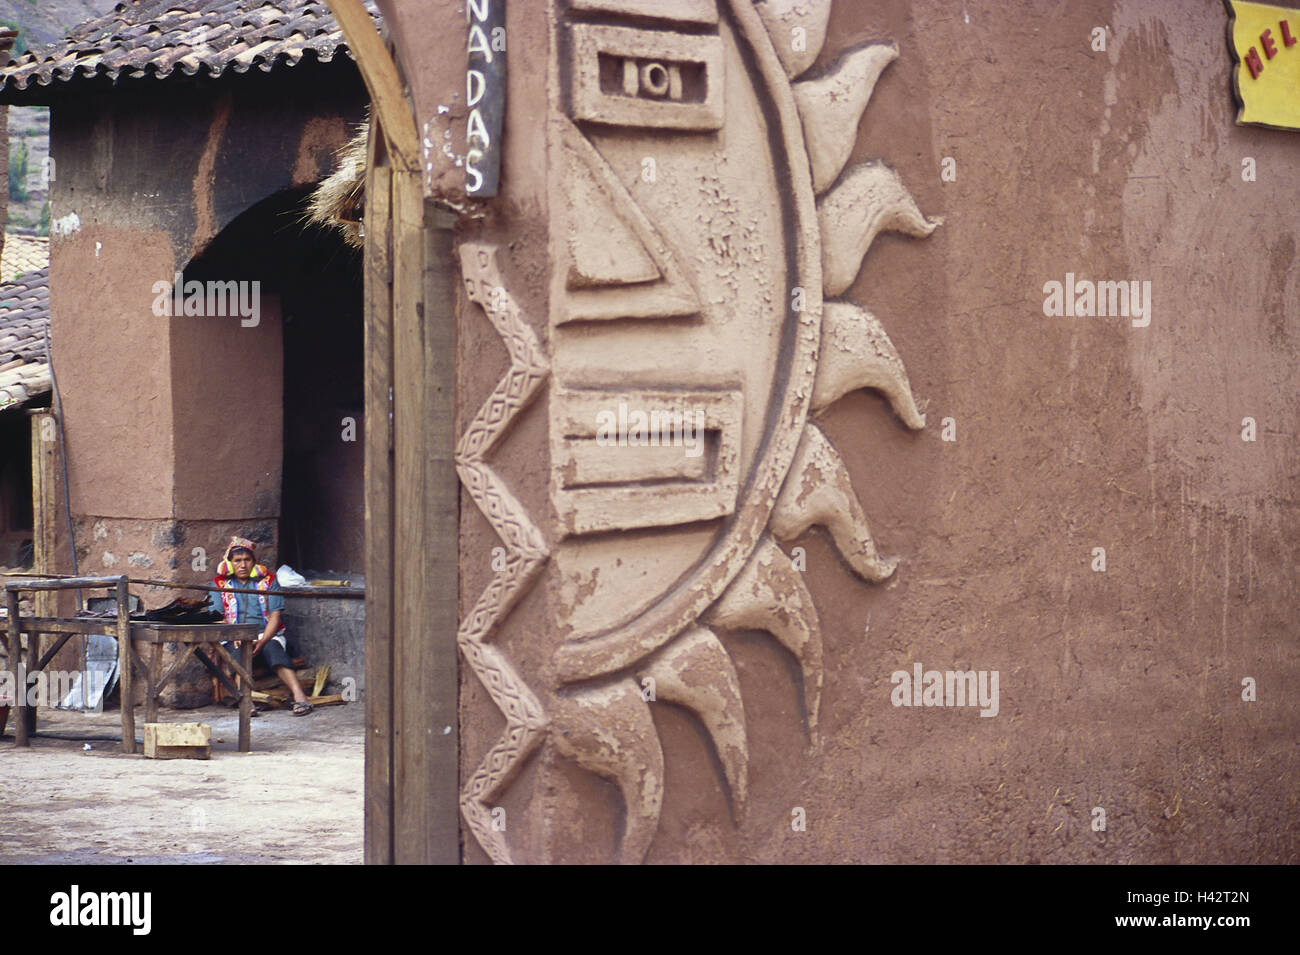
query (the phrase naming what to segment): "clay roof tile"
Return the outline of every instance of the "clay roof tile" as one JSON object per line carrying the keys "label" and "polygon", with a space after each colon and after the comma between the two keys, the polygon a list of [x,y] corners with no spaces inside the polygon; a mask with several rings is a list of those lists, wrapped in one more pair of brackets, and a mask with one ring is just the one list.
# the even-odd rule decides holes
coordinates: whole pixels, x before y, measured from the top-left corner
{"label": "clay roof tile", "polygon": [[[317,0],[125,0],[106,15],[77,24],[66,39],[47,48],[31,50],[0,69],[0,95],[103,75],[115,80],[124,71],[128,77],[168,77],[178,65],[182,73],[192,76],[202,71],[215,78],[231,67],[242,74],[255,64],[266,72],[280,65],[293,66],[310,50],[320,62],[330,62],[338,50],[348,51],[342,32],[326,4]],[[373,0],[365,0],[366,8],[377,21],[380,17]]]}
{"label": "clay roof tile", "polygon": [[[48,264],[42,268],[26,272],[10,282],[0,284],[0,412],[22,404],[51,390],[51,382],[45,353],[49,314],[48,287]],[[6,236],[6,254],[11,240],[22,237]]]}

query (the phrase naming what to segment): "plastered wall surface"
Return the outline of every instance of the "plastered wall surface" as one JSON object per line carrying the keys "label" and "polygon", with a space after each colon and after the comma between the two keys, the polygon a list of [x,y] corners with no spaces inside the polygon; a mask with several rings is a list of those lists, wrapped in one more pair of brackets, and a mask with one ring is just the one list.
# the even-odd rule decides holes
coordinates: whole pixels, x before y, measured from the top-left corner
{"label": "plastered wall surface", "polygon": [[[1295,358],[1295,134],[1236,126],[1221,4],[672,3],[649,20],[619,3],[508,6],[511,52],[502,196],[459,232],[470,291],[460,303],[460,416],[465,433],[501,380],[522,381],[483,461],[517,504],[508,519],[479,491],[462,494],[462,621],[508,582],[487,632],[462,622],[462,637],[499,654],[462,670],[462,771],[466,861],[1285,862],[1296,859],[1297,711],[1286,689],[1296,677]],[[739,393],[731,412],[710,404],[708,466],[635,448],[572,447],[601,408],[573,403],[580,390],[602,389],[611,407],[704,389]],[[1137,291],[1129,313],[1056,314],[1051,283],[1120,282]],[[909,689],[915,669],[970,672],[995,699],[960,707]],[[630,510],[615,486],[706,483],[683,498],[661,489]],[[736,557],[712,551],[755,508],[762,517]],[[650,63],[682,65],[682,99],[659,87]],[[780,441],[790,442],[775,487],[758,480]],[[576,37],[580,24],[652,31],[648,35]],[[718,112],[694,83],[703,71],[725,90]],[[699,600],[669,624],[644,624],[669,606]],[[814,56],[777,45],[801,26]],[[790,276],[818,279],[799,311]],[[690,509],[720,500],[721,517]]]}
{"label": "plastered wall surface", "polygon": [[[198,89],[174,83],[123,84],[113,91],[55,97],[52,106],[52,149],[58,164],[52,187],[51,343],[64,412],[64,435],[78,572],[209,584],[226,543],[235,533],[261,543],[260,559],[276,562],[281,504],[283,439],[282,318],[279,296],[263,275],[256,317],[227,308],[225,316],[158,314],[160,283],[169,283],[226,228],[256,204],[284,190],[307,187],[327,175],[364,110],[364,92],[353,66],[341,62],[328,69],[306,64],[301,71],[230,78]],[[191,662],[164,694],[164,705],[198,706],[210,699],[210,680]],[[58,494],[56,571],[73,572],[60,482]],[[179,596],[172,588],[132,585],[149,607],[165,604]],[[72,668],[78,651],[70,644],[55,664]],[[289,241],[296,223],[276,222],[281,241]],[[251,282],[256,274],[217,275],[217,279]]]}
{"label": "plastered wall surface", "polygon": [[[54,189],[53,269],[62,279],[52,291],[52,342],[65,414],[71,498],[81,571],[186,580],[210,580],[214,560],[232,532],[262,540],[274,557],[280,504],[283,427],[281,319],[278,294],[263,281],[256,322],[241,313],[217,317],[156,314],[159,281],[169,283],[226,226],[257,203],[285,189],[307,186],[331,171],[335,152],[351,135],[365,100],[352,66],[306,67],[303,71],[233,78],[200,90],[159,83],[124,87],[109,95],[55,100],[52,112],[53,149],[60,158]],[[146,590],[148,602],[166,602],[175,594]],[[220,278],[252,281],[241,273]]]}

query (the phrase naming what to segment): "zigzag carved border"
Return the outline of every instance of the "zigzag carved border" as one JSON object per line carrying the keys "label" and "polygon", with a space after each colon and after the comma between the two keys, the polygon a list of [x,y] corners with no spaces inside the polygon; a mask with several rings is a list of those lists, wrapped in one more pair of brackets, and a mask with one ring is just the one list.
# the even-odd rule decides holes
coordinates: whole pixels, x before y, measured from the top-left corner
{"label": "zigzag carved border", "polygon": [[468,298],[481,306],[508,349],[511,365],[462,435],[455,454],[459,478],[506,547],[506,565],[484,590],[458,628],[458,644],[468,663],[508,722],[504,733],[488,752],[461,792],[461,810],[472,833],[495,863],[513,862],[503,833],[492,829],[490,802],[509,782],[542,740],[548,724],[542,706],[503,653],[486,642],[533,583],[550,554],[544,538],[524,508],[483,458],[530,402],[550,373],[550,366],[530,326],[523,319],[501,280],[494,246],[466,242],[459,249]]}

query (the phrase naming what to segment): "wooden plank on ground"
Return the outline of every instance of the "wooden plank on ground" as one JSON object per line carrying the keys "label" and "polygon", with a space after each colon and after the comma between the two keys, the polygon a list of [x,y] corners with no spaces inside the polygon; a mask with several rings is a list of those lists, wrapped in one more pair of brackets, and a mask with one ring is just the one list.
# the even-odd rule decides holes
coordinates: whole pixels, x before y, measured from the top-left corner
{"label": "wooden plank on ground", "polygon": [[160,723],[148,722],[143,724],[143,755],[147,758],[185,758],[210,759],[211,730],[209,725],[201,723]]}
{"label": "wooden plank on ground", "polygon": [[315,707],[319,707],[339,705],[343,705],[347,702],[341,694],[333,694],[331,695],[315,695],[308,697],[308,702]]}

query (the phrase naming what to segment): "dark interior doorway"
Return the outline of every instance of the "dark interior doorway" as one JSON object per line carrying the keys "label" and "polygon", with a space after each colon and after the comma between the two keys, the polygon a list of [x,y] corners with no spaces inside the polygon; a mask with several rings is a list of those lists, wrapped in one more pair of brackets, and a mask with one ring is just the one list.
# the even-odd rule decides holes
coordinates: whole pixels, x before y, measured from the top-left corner
{"label": "dark interior doorway", "polygon": [[32,465],[30,449],[31,422],[21,408],[12,408],[0,414],[0,448],[5,450],[0,456],[0,567],[19,569],[33,567],[33,544]]}
{"label": "dark interior doorway", "polygon": [[277,193],[235,218],[185,271],[185,280],[235,277],[261,280],[263,294],[278,293],[283,320],[283,474],[277,559],[309,577],[356,578],[364,569],[364,396],[362,255],[333,231],[310,225],[304,217],[311,187]]}

